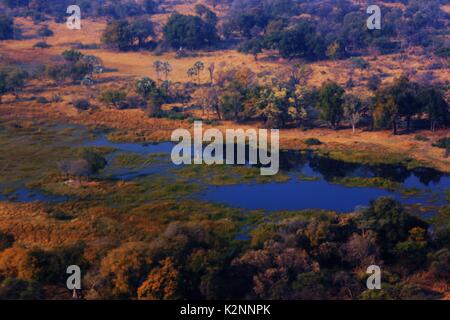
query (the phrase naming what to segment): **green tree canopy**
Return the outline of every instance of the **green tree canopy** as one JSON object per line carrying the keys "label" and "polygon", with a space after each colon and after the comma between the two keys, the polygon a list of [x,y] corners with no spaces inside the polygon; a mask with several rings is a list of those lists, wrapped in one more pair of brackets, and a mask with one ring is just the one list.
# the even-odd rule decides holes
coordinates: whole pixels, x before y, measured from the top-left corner
{"label": "green tree canopy", "polygon": [[163,30],[164,34],[164,40],[173,48],[178,49],[184,47],[190,49],[200,49],[214,44],[218,39],[217,31],[215,26],[202,20],[200,17],[196,16],[176,14],[173,14],[169,19]]}

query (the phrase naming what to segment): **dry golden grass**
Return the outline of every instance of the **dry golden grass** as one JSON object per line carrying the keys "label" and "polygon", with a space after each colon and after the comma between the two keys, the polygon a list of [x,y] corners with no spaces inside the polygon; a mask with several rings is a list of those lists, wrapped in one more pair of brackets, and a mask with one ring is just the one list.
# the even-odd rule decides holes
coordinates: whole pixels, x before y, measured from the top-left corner
{"label": "dry golden grass", "polygon": [[38,203],[22,204],[17,204],[5,202],[0,202],[0,230],[14,236],[16,242],[26,247],[40,246],[49,247],[63,245],[70,245],[82,240],[91,241],[99,238],[94,227],[89,219],[75,219],[71,221],[60,221],[50,218],[43,205]]}

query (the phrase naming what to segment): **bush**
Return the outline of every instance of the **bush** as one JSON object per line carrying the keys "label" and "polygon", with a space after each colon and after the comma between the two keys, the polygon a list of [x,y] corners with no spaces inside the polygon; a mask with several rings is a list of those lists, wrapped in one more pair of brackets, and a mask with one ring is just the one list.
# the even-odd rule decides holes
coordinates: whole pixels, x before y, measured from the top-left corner
{"label": "bush", "polygon": [[323,143],[318,139],[314,138],[309,138],[305,140],[304,143],[309,146],[320,145]]}
{"label": "bush", "polygon": [[31,300],[40,299],[42,295],[41,288],[37,282],[20,279],[6,278],[0,285],[0,300]]}
{"label": "bush", "polygon": [[158,118],[167,118],[173,120],[183,120],[187,119],[187,116],[184,114],[173,111],[168,111],[160,110],[153,115],[153,117]]}
{"label": "bush", "polygon": [[38,31],[38,35],[42,37],[50,37],[54,35],[53,31],[46,26],[41,28]]}
{"label": "bush", "polygon": [[49,103],[48,99],[44,97],[40,96],[36,98],[36,102],[40,104],[45,104]]}
{"label": "bush", "polygon": [[367,62],[363,59],[359,57],[354,57],[350,59],[353,66],[360,69],[366,69],[370,66],[368,62]]}
{"label": "bush", "polygon": [[84,99],[76,99],[73,103],[74,107],[79,110],[88,110],[91,106],[90,102],[88,100]]}
{"label": "bush", "polygon": [[14,20],[10,17],[3,14],[0,14],[0,40],[4,40],[11,39],[14,37]]}
{"label": "bush", "polygon": [[120,108],[123,104],[124,103],[127,96],[126,92],[122,90],[108,89],[102,91],[99,98],[100,102],[102,102],[108,105],[112,105],[116,108]]}
{"label": "bush", "polygon": [[33,45],[34,48],[43,48],[41,49],[49,48],[52,46],[48,44],[48,43],[44,41],[40,41]]}
{"label": "bush", "polygon": [[416,135],[415,138],[415,140],[420,141],[422,141],[425,142],[430,140],[426,137],[421,135]]}
{"label": "bush", "polygon": [[12,235],[6,234],[0,231],[0,251],[2,251],[7,248],[11,247],[14,242],[14,238]]}
{"label": "bush", "polygon": [[450,137],[445,137],[440,139],[436,141],[438,142],[433,143],[433,146],[436,147],[448,150],[450,150]]}
{"label": "bush", "polygon": [[105,158],[100,154],[96,152],[89,149],[82,149],[79,154],[81,159],[85,160],[88,164],[92,173],[97,173],[107,165],[107,162]]}

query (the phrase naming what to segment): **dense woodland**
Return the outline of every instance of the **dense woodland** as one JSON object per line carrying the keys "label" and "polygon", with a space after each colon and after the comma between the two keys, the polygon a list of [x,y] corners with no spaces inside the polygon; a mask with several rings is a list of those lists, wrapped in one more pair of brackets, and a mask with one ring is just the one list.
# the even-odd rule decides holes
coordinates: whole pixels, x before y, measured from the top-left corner
{"label": "dense woodland", "polygon": [[[50,251],[37,248],[28,250],[13,245],[15,239],[0,232],[0,299],[35,299],[44,297],[43,287],[62,285],[65,281],[65,269],[68,264],[77,264],[87,271],[85,289],[86,298],[193,299],[227,299],[231,298],[280,299],[416,299],[434,298],[432,293],[408,282],[407,278],[419,273],[429,281],[445,281],[449,276],[449,229],[443,229],[429,233],[427,223],[406,213],[400,204],[388,198],[380,198],[363,211],[351,216],[324,216],[311,219],[292,218],[272,223],[261,224],[252,233],[251,243],[246,244],[236,242],[228,229],[232,226],[217,222],[173,222],[154,241],[125,243],[109,251],[99,263],[85,260],[85,245],[81,243],[70,247],[61,247]],[[369,290],[365,287],[366,267],[375,263],[384,269],[383,291]]]}
{"label": "dense woodland", "polygon": [[[439,8],[445,1],[403,0],[404,10],[394,6],[383,6],[383,29],[371,31],[365,27],[367,15],[356,2],[344,0],[307,1],[299,0],[209,0],[206,5],[197,5],[191,15],[172,12],[165,25],[158,25],[150,19],[154,14],[168,12],[171,6],[163,1],[45,0],[1,0],[0,40],[20,39],[23,33],[14,23],[14,18],[27,16],[44,27],[38,31],[42,39],[35,47],[46,47],[45,38],[53,34],[44,24],[52,20],[64,24],[67,5],[78,4],[89,19],[108,19],[108,24],[99,42],[102,47],[112,51],[150,51],[162,57],[152,65],[158,78],[143,77],[129,82],[128,89],[99,85],[92,94],[95,99],[79,98],[72,103],[81,112],[94,108],[96,103],[115,109],[142,108],[149,117],[185,120],[191,116],[175,109],[169,111],[162,108],[164,104],[181,103],[201,110],[204,118],[211,122],[226,120],[242,123],[255,122],[269,128],[313,128],[389,130],[394,134],[409,133],[418,130],[447,130],[449,123],[448,82],[436,81],[431,77],[413,80],[407,72],[390,83],[383,82],[383,75],[373,71],[367,82],[368,97],[351,92],[357,79],[351,79],[343,86],[328,80],[318,87],[308,87],[307,82],[312,72],[308,62],[324,60],[348,60],[351,70],[370,70],[365,58],[379,55],[397,53],[406,60],[408,51],[421,46],[429,57],[441,61],[449,58],[448,28],[449,16]],[[87,262],[85,243],[48,250],[39,248],[25,249],[14,245],[14,236],[0,232],[0,299],[24,299],[47,298],[48,289],[65,282],[65,266],[76,263],[87,270],[85,292],[86,298],[193,299],[386,299],[435,298],[432,292],[412,284],[410,278],[417,275],[429,282],[445,282],[449,279],[450,251],[450,231],[448,227],[432,228],[424,221],[408,213],[400,203],[388,198],[380,198],[365,209],[350,215],[322,215],[309,219],[293,217],[260,224],[250,232],[250,241],[236,242],[236,226],[217,222],[176,221],[169,224],[163,233],[150,241],[119,243],[112,249]],[[13,95],[18,100],[27,84],[36,79],[50,81],[55,88],[67,85],[93,87],[107,66],[97,57],[75,48],[63,52],[51,63],[41,65],[29,72],[18,66],[0,68],[0,104],[4,95]],[[164,58],[164,53],[173,52],[181,59],[199,52],[236,49],[257,59],[266,51],[289,62],[289,72],[262,83],[255,72],[245,67],[220,68],[201,59],[185,69],[190,81],[183,84],[171,78],[172,66]],[[63,175],[88,178],[106,166],[106,161],[100,154],[85,152],[76,160],[57,163]],[[385,273],[386,288],[382,291],[370,291],[365,288],[366,267],[373,263],[381,265]],[[449,138],[443,138],[436,146],[450,150]],[[436,62],[435,69],[445,68],[445,62]],[[208,74],[209,82],[200,81],[203,74]]]}

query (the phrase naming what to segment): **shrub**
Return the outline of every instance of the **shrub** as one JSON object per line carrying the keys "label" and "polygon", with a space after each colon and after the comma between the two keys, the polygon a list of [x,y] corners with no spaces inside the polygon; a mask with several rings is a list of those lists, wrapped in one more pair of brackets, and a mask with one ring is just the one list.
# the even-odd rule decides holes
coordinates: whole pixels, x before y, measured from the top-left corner
{"label": "shrub", "polygon": [[323,143],[318,139],[314,138],[309,138],[305,140],[304,143],[309,146],[320,145]]}
{"label": "shrub", "polygon": [[125,91],[121,90],[109,89],[105,89],[107,90],[102,91],[99,98],[100,102],[102,102],[108,105],[112,105],[116,108],[120,108],[125,101],[127,95]]}
{"label": "shrub", "polygon": [[102,169],[107,165],[107,161],[106,160],[103,156],[96,152],[89,149],[82,149],[79,154],[81,159],[85,160],[88,164],[90,168],[90,171],[95,174],[96,173]]}
{"label": "shrub", "polygon": [[14,238],[12,235],[6,234],[0,231],[0,251],[2,251],[7,248],[11,247],[11,246],[14,242]]}
{"label": "shrub", "polygon": [[50,48],[52,46],[48,44],[48,43],[44,41],[40,41],[33,45],[34,48],[42,48],[42,49],[46,48]]}
{"label": "shrub", "polygon": [[36,98],[36,102],[40,104],[45,104],[49,103],[48,99],[42,96],[40,96]]}
{"label": "shrub", "polygon": [[370,66],[368,62],[367,62],[363,59],[359,57],[354,57],[350,59],[353,66],[360,69],[366,69]]}
{"label": "shrub", "polygon": [[40,299],[42,295],[41,289],[38,283],[34,281],[30,281],[21,279],[6,278],[3,282],[0,283],[0,300],[31,300]]}
{"label": "shrub", "polygon": [[450,150],[450,137],[446,137],[438,140],[434,143],[433,144],[434,147],[442,148],[443,149]]}
{"label": "shrub", "polygon": [[43,27],[38,30],[38,35],[42,37],[50,37],[54,35],[53,31],[46,26]]}
{"label": "shrub", "polygon": [[4,40],[11,39],[14,37],[14,22],[13,18],[3,14],[0,14],[0,40]]}
{"label": "shrub", "polygon": [[73,103],[74,107],[79,110],[88,110],[91,106],[90,102],[88,100],[84,99],[76,99]]}
{"label": "shrub", "polygon": [[62,102],[63,100],[63,99],[60,94],[54,94],[52,97],[51,101],[55,103]]}
{"label": "shrub", "polygon": [[416,135],[415,138],[415,140],[420,141],[424,141],[422,142],[428,141],[430,140],[426,137],[421,135]]}

